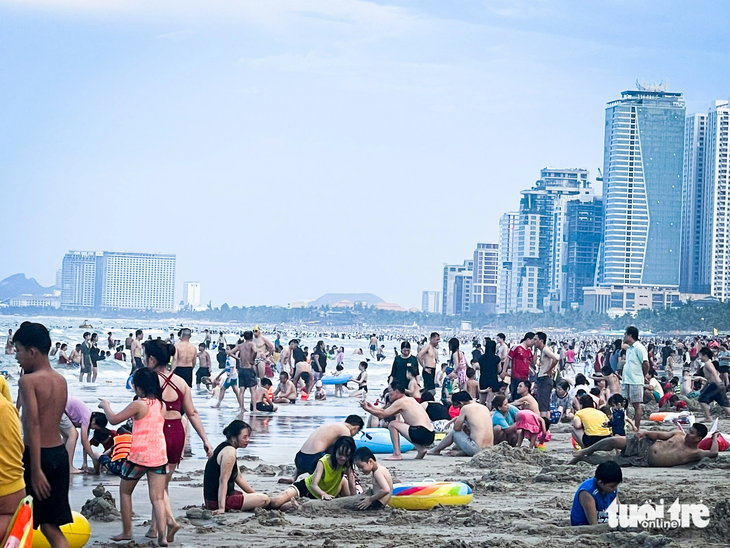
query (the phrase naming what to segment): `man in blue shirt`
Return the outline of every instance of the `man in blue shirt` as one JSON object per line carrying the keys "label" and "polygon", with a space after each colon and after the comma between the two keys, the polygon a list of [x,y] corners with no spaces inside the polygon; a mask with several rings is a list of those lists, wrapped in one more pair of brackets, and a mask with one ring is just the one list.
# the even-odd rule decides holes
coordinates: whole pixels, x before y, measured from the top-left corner
{"label": "man in blue shirt", "polygon": [[594,477],[588,479],[581,484],[575,494],[571,510],[571,526],[591,525],[608,521],[608,507],[618,498],[618,487],[622,480],[622,472],[620,466],[612,460],[601,464],[597,467]]}
{"label": "man in blue shirt", "polygon": [[515,423],[516,416],[519,410],[514,406],[509,404],[505,396],[500,393],[493,398],[492,405],[493,411],[492,418],[494,434],[494,446],[506,440],[512,446],[516,446],[517,442],[517,433]]}

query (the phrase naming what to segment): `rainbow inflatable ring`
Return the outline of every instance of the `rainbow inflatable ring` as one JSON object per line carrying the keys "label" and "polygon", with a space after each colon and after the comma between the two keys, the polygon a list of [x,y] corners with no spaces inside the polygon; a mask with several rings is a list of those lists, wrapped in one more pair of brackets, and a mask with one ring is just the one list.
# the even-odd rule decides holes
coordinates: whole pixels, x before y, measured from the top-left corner
{"label": "rainbow inflatable ring", "polygon": [[412,510],[429,510],[438,505],[465,505],[471,502],[473,498],[473,493],[470,486],[462,482],[445,482],[426,481],[420,482],[397,484],[393,485],[393,494],[389,502],[390,507]]}

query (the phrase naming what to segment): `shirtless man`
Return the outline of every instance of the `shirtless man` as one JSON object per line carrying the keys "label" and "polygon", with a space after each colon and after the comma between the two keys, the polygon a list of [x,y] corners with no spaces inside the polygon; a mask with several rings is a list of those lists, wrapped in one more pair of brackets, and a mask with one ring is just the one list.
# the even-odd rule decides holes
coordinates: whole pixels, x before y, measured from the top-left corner
{"label": "shirtless man", "polygon": [[376,359],[376,354],[378,347],[378,339],[376,334],[372,334],[370,338],[369,344],[369,348],[371,355],[372,359]]}
{"label": "shirtless man", "polygon": [[172,372],[183,378],[191,389],[193,382],[193,371],[198,353],[194,345],[190,343],[191,329],[184,328],[179,331],[179,339],[174,345],[176,350],[173,358],[172,367]]}
{"label": "shirtless man", "polygon": [[287,346],[283,348],[280,357],[281,371],[286,371],[290,375],[294,374],[293,373],[292,355],[294,348],[298,346],[298,342],[296,339],[292,339]]}
{"label": "shirtless man", "polygon": [[196,387],[199,391],[203,377],[211,377],[211,372],[210,368],[211,364],[211,360],[210,356],[206,350],[205,343],[201,342],[198,346],[198,368],[196,372]]}
{"label": "shirtless man", "polygon": [[255,361],[255,368],[257,376],[262,379],[273,376],[272,357],[275,350],[274,345],[262,334],[260,326],[255,326],[253,330],[253,343],[256,352]]}
{"label": "shirtless man", "polygon": [[77,344],[74,349],[69,359],[73,362],[74,366],[76,366],[80,367],[82,357],[81,352],[81,344]]}
{"label": "shirtless man", "polygon": [[519,409],[527,409],[532,411],[539,416],[539,406],[537,400],[530,394],[531,385],[530,381],[520,381],[517,387],[517,393],[520,397],[511,403]]}
{"label": "shirtless man", "polygon": [[467,393],[463,391],[452,395],[452,402],[454,406],[460,408],[460,412],[454,424],[454,428],[429,454],[437,455],[452,444],[456,444],[459,450],[451,452],[451,456],[473,456],[485,449],[493,446],[494,433],[491,413],[487,407],[479,404]]}
{"label": "shirtless man", "polygon": [[296,404],[297,392],[295,384],[290,380],[289,375],[285,370],[280,373],[280,382],[274,394],[274,403],[281,404]]}
{"label": "shirtless man", "polygon": [[422,374],[424,382],[424,390],[435,393],[435,373],[438,363],[438,347],[440,340],[440,335],[434,331],[430,336],[429,344],[423,346],[418,353],[417,359],[422,368]]}
{"label": "shirtless man", "polygon": [[509,347],[506,342],[506,335],[503,333],[497,333],[497,341],[496,354],[500,361],[499,369],[500,373],[500,380],[503,380],[506,375],[506,363],[509,352]]}
{"label": "shirtless man", "polygon": [[142,360],[142,349],[143,331],[140,329],[135,332],[135,338],[132,342],[130,352],[132,359],[132,369],[131,373],[133,374],[136,370],[144,367],[144,364]]}
{"label": "shirtless man", "polygon": [[342,436],[353,436],[359,432],[363,427],[364,423],[361,417],[357,415],[350,415],[345,419],[344,423],[328,423],[319,427],[311,434],[295,457],[295,462],[296,470],[293,478],[280,478],[277,482],[290,484],[295,482],[300,475],[306,473],[313,474],[318,461],[338,438]]}
{"label": "shirtless man", "polygon": [[68,454],[60,436],[59,427],[67,399],[67,385],[65,379],[51,368],[48,358],[51,342],[48,330],[39,323],[23,322],[15,334],[13,341],[16,348],[16,357],[25,374],[18,381],[23,407],[22,417],[25,447],[23,458],[25,471],[24,476],[27,491],[34,499],[33,515],[35,524],[40,524],[40,529],[53,548],[68,548],[69,544],[59,527],[73,521],[68,498],[70,476]]}
{"label": "shirtless man", "polygon": [[289,343],[292,348],[292,359],[295,365],[294,370],[294,376],[292,380],[296,388],[297,387],[300,379],[305,372],[307,374],[306,389],[307,393],[311,392],[311,388],[314,384],[314,380],[311,371],[311,364],[306,361],[306,356],[303,350],[299,346],[299,341],[295,339]]}
{"label": "shirtless man", "polygon": [[730,415],[730,404],[726,395],[725,386],[721,379],[719,374],[713,363],[713,352],[707,347],[702,347],[699,352],[699,357],[702,363],[705,378],[707,382],[699,395],[698,400],[701,406],[707,421],[711,421],[710,408],[710,404],[714,401],[723,408],[726,414]]}
{"label": "shirtless man", "polygon": [[265,377],[260,380],[260,384],[253,389],[252,401],[255,411],[260,412],[273,412],[277,411],[277,406],[275,406],[269,397],[269,393],[268,391],[272,386],[272,381]]}
{"label": "shirtless man", "polygon": [[[658,467],[669,467],[682,465],[698,461],[705,457],[716,458],[718,454],[718,433],[713,433],[711,446],[709,450],[700,450],[697,445],[707,436],[708,431],[706,426],[701,423],[695,423],[689,430],[687,434],[681,431],[665,432],[652,432],[640,431],[625,437],[621,436],[610,437],[599,441],[587,448],[576,452],[569,464],[575,464],[581,460],[585,460],[595,464],[609,460],[613,460],[623,466]],[[610,451],[617,449],[622,452],[616,456],[610,455],[592,455],[598,451]]]}
{"label": "shirtless man", "polygon": [[227,351],[228,355],[239,360],[238,382],[239,392],[239,405],[242,412],[244,409],[244,398],[246,390],[249,390],[251,400],[250,409],[253,410],[253,388],[258,385],[254,368],[254,363],[256,355],[256,350],[253,341],[254,335],[252,331],[245,331],[243,334],[243,342],[239,344],[232,349]]}
{"label": "shirtless man", "polygon": [[432,423],[425,409],[413,398],[405,395],[405,388],[400,381],[394,381],[391,385],[392,390],[390,395],[391,405],[386,408],[378,408],[365,400],[361,404],[362,408],[380,419],[401,415],[403,420],[392,420],[388,425],[394,450],[393,455],[385,460],[403,460],[400,448],[400,435],[402,435],[416,446],[417,452],[416,459],[423,459],[427,452],[427,447],[433,443],[435,436]]}
{"label": "shirtless man", "polygon": [[547,344],[547,335],[543,332],[537,332],[535,338],[535,346],[541,351],[539,369],[538,367],[536,390],[540,417],[550,418],[550,398],[554,384],[555,370],[559,361],[559,357]]}

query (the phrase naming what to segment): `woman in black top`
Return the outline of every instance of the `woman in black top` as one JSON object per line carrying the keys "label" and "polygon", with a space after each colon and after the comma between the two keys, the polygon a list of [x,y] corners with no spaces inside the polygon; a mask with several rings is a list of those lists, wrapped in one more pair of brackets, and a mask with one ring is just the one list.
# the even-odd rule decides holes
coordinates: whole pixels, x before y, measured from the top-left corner
{"label": "woman in black top", "polygon": [[[225,511],[236,510],[251,510],[261,507],[265,507],[270,503],[269,496],[264,493],[256,493],[240,473],[237,465],[236,452],[238,448],[245,448],[249,443],[251,432],[251,426],[240,420],[234,420],[222,431],[227,440],[223,442],[214,450],[212,457],[207,462],[204,474],[204,498],[206,509],[213,510],[213,514],[221,514]],[[239,491],[234,488],[237,484],[243,491]]]}
{"label": "woman in black top", "polygon": [[492,399],[496,393],[498,393],[500,388],[499,371],[500,358],[496,354],[496,342],[488,337],[485,342],[485,353],[479,358],[480,374],[479,383],[480,391],[479,395],[480,403],[485,404],[489,407]]}

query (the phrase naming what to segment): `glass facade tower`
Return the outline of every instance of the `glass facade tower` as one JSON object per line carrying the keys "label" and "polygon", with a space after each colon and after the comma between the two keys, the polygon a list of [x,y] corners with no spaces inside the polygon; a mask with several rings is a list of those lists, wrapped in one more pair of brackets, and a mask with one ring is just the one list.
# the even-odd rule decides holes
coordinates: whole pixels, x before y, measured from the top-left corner
{"label": "glass facade tower", "polygon": [[604,285],[617,284],[634,284],[678,287],[680,279],[680,257],[682,206],[682,185],[685,119],[685,104],[681,94],[641,89],[637,91],[624,91],[620,100],[609,102],[606,111],[604,157],[605,222],[600,284]]}

